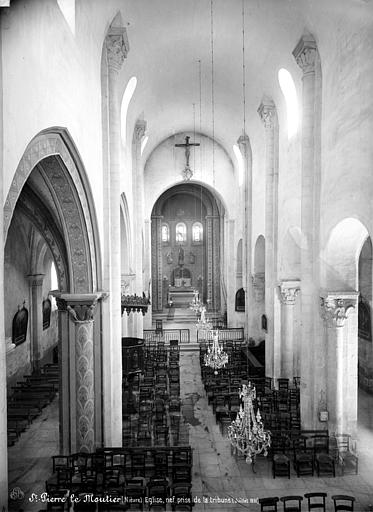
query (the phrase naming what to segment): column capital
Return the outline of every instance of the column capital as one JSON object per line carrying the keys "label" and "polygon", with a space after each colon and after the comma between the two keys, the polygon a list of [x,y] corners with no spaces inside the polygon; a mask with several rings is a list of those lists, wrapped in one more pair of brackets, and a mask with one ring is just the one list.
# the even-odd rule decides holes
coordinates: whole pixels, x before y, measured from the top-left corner
{"label": "column capital", "polygon": [[261,103],[257,110],[259,116],[263,123],[266,128],[273,128],[277,114],[276,106],[271,98],[267,96],[263,96]]}
{"label": "column capital", "polygon": [[280,296],[282,304],[287,305],[294,305],[298,294],[300,290],[300,280],[282,280],[279,286]]}
{"label": "column capital", "polygon": [[74,322],[84,322],[93,320],[98,300],[107,298],[105,292],[100,292],[84,294],[73,294],[54,292],[52,294],[56,299],[57,305],[59,311],[67,311]]}
{"label": "column capital", "polygon": [[343,327],[348,316],[352,309],[356,309],[359,292],[323,292],[320,297],[321,315],[329,327]]}
{"label": "column capital", "polygon": [[147,124],[145,120],[137,120],[136,125],[135,123],[134,135],[133,139],[135,143],[139,143],[140,144],[145,134]]}
{"label": "column capital", "polygon": [[314,72],[315,68],[315,61],[317,50],[317,46],[316,42],[314,38],[311,34],[304,34],[300,39],[298,43],[293,51],[293,55],[298,65],[302,70],[304,75]]}
{"label": "column capital", "polygon": [[237,140],[237,144],[240,146],[250,146],[250,140],[248,136],[244,131],[239,137]]}
{"label": "column capital", "polygon": [[44,280],[45,274],[29,274],[27,276],[30,286],[36,287],[42,285]]}
{"label": "column capital", "polygon": [[129,44],[126,29],[123,27],[111,27],[108,32],[105,41],[107,53],[107,61],[110,68],[116,71],[119,71],[124,61],[127,56],[129,49]]}

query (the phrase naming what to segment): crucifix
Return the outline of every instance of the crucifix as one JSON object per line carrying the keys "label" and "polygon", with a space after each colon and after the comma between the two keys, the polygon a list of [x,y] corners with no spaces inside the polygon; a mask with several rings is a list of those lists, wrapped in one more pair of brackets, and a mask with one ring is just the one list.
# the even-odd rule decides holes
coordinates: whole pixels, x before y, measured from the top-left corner
{"label": "crucifix", "polygon": [[190,137],[191,136],[186,136],[185,139],[185,143],[183,144],[175,144],[175,147],[184,147],[185,149],[186,165],[184,170],[183,171],[183,175],[185,180],[189,180],[192,177],[193,173],[189,166],[190,152],[190,148],[193,146],[200,146],[200,144],[198,143],[189,143]]}

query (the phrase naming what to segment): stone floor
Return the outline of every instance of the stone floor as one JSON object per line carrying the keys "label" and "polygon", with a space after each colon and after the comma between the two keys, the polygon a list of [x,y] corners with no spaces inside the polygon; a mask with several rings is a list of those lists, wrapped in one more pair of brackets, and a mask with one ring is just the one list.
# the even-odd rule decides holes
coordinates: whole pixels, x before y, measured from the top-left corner
{"label": "stone floor", "polygon": [[[181,352],[180,363],[183,414],[189,425],[189,438],[193,451],[193,494],[196,501],[193,511],[260,511],[256,498],[269,496],[302,495],[307,492],[323,491],[328,493],[328,512],[333,510],[330,496],[334,494],[350,494],[356,496],[355,512],[368,511],[373,499],[373,396],[359,391],[359,474],[324,478],[312,477],[298,478],[292,469],[291,479],[283,478],[272,479],[270,461],[264,458],[259,458],[255,475],[245,461],[232,456],[228,440],[221,435],[203,389],[199,367],[199,356],[197,350],[186,350]],[[44,484],[51,472],[51,455],[58,453],[58,398],[42,412],[42,414],[21,437],[14,447],[9,448],[9,484],[11,489],[19,487],[25,495],[24,501],[10,501],[9,510],[33,512],[45,508],[40,503],[29,503],[31,493],[40,494],[44,489]],[[225,499],[225,503],[218,502]],[[305,503],[302,510],[306,510]]]}

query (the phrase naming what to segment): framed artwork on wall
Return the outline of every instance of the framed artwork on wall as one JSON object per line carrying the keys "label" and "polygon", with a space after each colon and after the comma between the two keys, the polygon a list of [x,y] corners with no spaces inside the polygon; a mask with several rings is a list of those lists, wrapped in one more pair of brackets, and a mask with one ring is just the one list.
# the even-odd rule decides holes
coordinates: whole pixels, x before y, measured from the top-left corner
{"label": "framed artwork on wall", "polygon": [[43,331],[44,330],[48,329],[50,325],[51,311],[51,302],[49,298],[43,300],[42,307]]}
{"label": "framed artwork on wall", "polygon": [[13,319],[12,328],[12,342],[16,345],[23,343],[26,339],[27,334],[28,318],[28,311],[25,306],[25,302],[24,300],[22,308],[19,304],[18,310]]}

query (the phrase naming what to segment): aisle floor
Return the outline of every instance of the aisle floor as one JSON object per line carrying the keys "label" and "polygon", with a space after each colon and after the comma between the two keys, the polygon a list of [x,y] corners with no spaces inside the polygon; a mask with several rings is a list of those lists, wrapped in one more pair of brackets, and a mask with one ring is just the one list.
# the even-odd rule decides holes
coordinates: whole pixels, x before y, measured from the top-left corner
{"label": "aisle floor", "polygon": [[[370,511],[369,506],[373,504],[373,396],[359,390],[359,474],[333,477],[310,477],[298,478],[292,468],[291,478],[272,478],[270,461],[265,458],[258,458],[256,475],[242,458],[238,459],[232,456],[229,441],[223,437],[217,425],[202,384],[199,366],[199,353],[195,350],[182,350],[180,358],[181,395],[183,402],[183,414],[189,426],[189,438],[193,451],[193,494],[196,501],[193,512],[206,511],[212,512],[225,511],[236,512],[245,510],[259,512],[257,498],[266,496],[303,495],[307,492],[323,491],[328,493],[328,512],[334,510],[330,497],[334,494],[350,494],[356,496],[355,512]],[[10,502],[9,510],[37,511],[43,508],[40,503],[30,503],[28,499],[32,492],[39,494],[44,491],[45,480],[51,475],[51,455],[58,453],[58,399],[56,399],[27,430],[16,444],[8,449],[9,471],[9,489],[18,487],[26,494],[23,502],[18,501]],[[304,503],[303,510],[307,510]]]}

